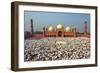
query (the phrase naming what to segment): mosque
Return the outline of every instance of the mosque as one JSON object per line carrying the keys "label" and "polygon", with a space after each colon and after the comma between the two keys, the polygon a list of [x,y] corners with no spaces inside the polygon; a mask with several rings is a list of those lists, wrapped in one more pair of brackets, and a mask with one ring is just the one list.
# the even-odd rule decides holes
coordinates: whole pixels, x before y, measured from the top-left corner
{"label": "mosque", "polygon": [[47,28],[44,27],[43,30],[43,35],[47,37],[76,37],[76,28],[72,28],[72,29],[69,27],[67,27],[64,29],[63,25],[59,24],[55,27],[57,28],[55,28],[52,26],[50,26]]}
{"label": "mosque", "polygon": [[84,31],[82,33],[78,32],[76,28],[74,28],[76,27],[72,28],[68,26],[65,28],[64,28],[62,24],[59,24],[54,28],[52,25],[48,27],[43,27],[43,29],[42,33],[34,33],[34,28],[33,21],[34,20],[30,19],[30,33],[32,36],[33,37],[90,37],[90,33],[87,32],[87,21],[84,22]]}

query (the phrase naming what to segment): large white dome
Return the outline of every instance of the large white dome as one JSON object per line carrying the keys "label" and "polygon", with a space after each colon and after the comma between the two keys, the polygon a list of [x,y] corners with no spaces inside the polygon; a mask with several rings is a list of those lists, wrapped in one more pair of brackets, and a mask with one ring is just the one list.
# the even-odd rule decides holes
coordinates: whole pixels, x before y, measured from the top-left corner
{"label": "large white dome", "polygon": [[64,27],[60,24],[58,24],[57,27],[57,29],[62,29]]}
{"label": "large white dome", "polygon": [[65,30],[66,30],[66,32],[72,31],[71,30],[71,29],[68,25]]}
{"label": "large white dome", "polygon": [[51,32],[54,30],[53,26],[49,26],[48,31]]}

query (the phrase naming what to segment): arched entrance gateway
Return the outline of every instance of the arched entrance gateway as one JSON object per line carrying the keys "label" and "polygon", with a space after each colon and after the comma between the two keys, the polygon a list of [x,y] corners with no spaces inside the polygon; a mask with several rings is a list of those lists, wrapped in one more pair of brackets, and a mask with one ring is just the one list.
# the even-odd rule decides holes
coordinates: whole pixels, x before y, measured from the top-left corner
{"label": "arched entrance gateway", "polygon": [[61,37],[62,35],[62,31],[58,31],[58,37]]}
{"label": "arched entrance gateway", "polygon": [[64,30],[62,25],[60,24],[58,24],[57,27],[57,35],[58,37],[62,37],[63,33],[63,29]]}

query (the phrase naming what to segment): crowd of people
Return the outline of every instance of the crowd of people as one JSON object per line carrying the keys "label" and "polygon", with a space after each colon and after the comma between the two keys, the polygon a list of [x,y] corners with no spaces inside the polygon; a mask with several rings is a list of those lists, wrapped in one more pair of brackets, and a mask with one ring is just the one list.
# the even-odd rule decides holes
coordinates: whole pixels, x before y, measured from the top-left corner
{"label": "crowd of people", "polygon": [[90,39],[85,37],[76,37],[78,38],[71,37],[73,38],[68,37],[64,38],[61,38],[57,37],[59,38],[55,38],[51,37],[53,38],[49,38],[35,39],[29,39],[25,40],[24,45],[24,61],[42,61],[57,60],[64,60],[79,59],[86,59],[90,58]]}

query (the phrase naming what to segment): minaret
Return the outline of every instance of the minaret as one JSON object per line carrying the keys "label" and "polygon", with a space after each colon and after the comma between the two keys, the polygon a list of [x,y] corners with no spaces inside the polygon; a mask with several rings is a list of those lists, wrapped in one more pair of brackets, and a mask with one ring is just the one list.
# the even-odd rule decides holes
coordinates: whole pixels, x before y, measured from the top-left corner
{"label": "minaret", "polygon": [[30,22],[30,32],[32,35],[34,31],[33,26],[33,21],[31,17]]}
{"label": "minaret", "polygon": [[76,31],[77,31],[76,26],[74,29],[73,27],[74,37],[76,37],[77,36]]}
{"label": "minaret", "polygon": [[88,34],[87,33],[87,21],[85,21],[84,24],[84,35]]}
{"label": "minaret", "polygon": [[45,27],[43,27],[43,34],[45,38]]}

